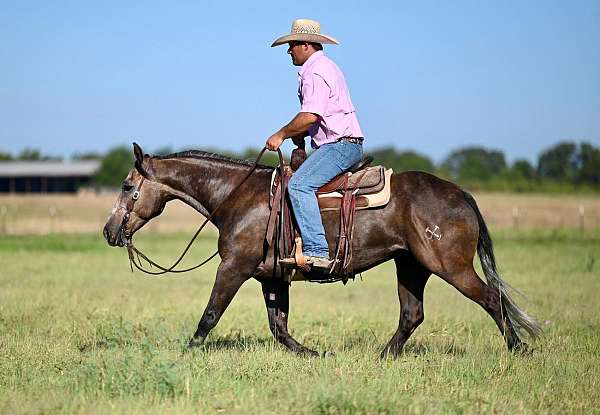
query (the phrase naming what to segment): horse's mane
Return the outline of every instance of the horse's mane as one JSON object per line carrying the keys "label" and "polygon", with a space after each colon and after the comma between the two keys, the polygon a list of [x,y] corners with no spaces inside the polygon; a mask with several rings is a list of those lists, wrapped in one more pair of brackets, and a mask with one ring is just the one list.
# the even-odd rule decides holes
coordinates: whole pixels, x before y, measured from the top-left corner
{"label": "horse's mane", "polygon": [[[250,167],[254,165],[252,161],[238,159],[226,156],[221,154],[210,152],[203,151],[199,150],[187,150],[185,151],[177,152],[164,155],[153,156],[153,158],[160,159],[185,158],[188,158],[204,160],[211,160],[229,163],[244,166]],[[272,167],[266,166],[258,163],[257,168],[272,169]]]}

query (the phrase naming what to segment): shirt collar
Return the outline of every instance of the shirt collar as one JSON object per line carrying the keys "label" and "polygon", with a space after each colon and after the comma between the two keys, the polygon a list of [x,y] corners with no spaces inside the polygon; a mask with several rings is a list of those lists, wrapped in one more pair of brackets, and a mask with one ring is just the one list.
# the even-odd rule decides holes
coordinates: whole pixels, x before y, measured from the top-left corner
{"label": "shirt collar", "polygon": [[309,57],[301,67],[298,73],[299,76],[302,76],[304,72],[306,72],[320,57],[324,56],[324,55],[323,51],[316,51]]}

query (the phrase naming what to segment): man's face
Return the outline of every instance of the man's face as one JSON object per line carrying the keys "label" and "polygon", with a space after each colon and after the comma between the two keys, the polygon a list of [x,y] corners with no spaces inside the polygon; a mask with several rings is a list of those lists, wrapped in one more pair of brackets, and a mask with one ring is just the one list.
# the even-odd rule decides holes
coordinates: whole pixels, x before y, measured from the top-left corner
{"label": "man's face", "polygon": [[314,51],[313,48],[306,42],[292,41],[288,43],[289,45],[287,53],[291,55],[293,64],[296,66],[302,66],[306,61],[310,57]]}

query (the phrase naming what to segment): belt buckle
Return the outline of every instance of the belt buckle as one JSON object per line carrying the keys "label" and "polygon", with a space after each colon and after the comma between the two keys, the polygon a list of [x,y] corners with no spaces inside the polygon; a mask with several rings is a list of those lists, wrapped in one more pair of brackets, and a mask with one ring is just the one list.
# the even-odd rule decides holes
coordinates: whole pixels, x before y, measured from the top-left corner
{"label": "belt buckle", "polygon": [[350,143],[358,144],[362,143],[361,142],[359,138],[351,137],[343,137],[344,140]]}

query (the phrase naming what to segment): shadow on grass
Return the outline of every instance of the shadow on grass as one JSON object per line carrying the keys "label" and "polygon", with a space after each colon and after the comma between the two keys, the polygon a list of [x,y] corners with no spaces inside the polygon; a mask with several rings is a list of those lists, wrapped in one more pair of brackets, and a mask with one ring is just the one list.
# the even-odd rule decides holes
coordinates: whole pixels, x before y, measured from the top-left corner
{"label": "shadow on grass", "polygon": [[267,348],[275,344],[274,340],[268,337],[246,336],[232,337],[226,336],[209,339],[202,345],[188,349],[189,338],[185,337],[173,339],[145,339],[141,341],[134,338],[121,338],[117,339],[101,338],[94,341],[82,342],[77,345],[78,350],[82,353],[87,353],[94,350],[122,349],[151,347],[155,349],[192,351],[196,350],[201,351],[214,351],[223,350],[244,351],[259,348]]}
{"label": "shadow on grass", "polygon": [[423,356],[431,353],[442,354],[453,356],[461,357],[466,355],[466,350],[462,347],[458,346],[454,343],[448,344],[434,344],[418,342],[412,342],[404,346],[403,354],[408,356],[412,355],[417,356]]}
{"label": "shadow on grass", "polygon": [[216,350],[233,350],[242,351],[254,348],[259,348],[272,346],[276,342],[270,337],[260,337],[251,335],[249,336],[238,336],[232,337],[228,336],[215,338],[210,338],[199,348],[213,351]]}
{"label": "shadow on grass", "polygon": [[[465,348],[458,345],[454,341],[448,340],[431,341],[425,342],[417,340],[410,340],[404,347],[400,355],[409,356],[422,356],[430,354],[446,355],[460,357],[464,356],[468,353]],[[349,352],[353,351],[370,352],[378,353],[385,349],[386,343],[381,343],[379,338],[373,334],[369,337],[366,333],[364,336],[359,335],[346,339],[341,349]]]}
{"label": "shadow on grass", "polygon": [[148,348],[170,350],[178,350],[185,342],[181,339],[164,340],[150,339],[141,340],[133,338],[128,339],[124,338],[120,339],[103,338],[93,341],[82,341],[77,344],[77,349],[82,353],[88,353],[97,350],[127,349],[136,348]]}

